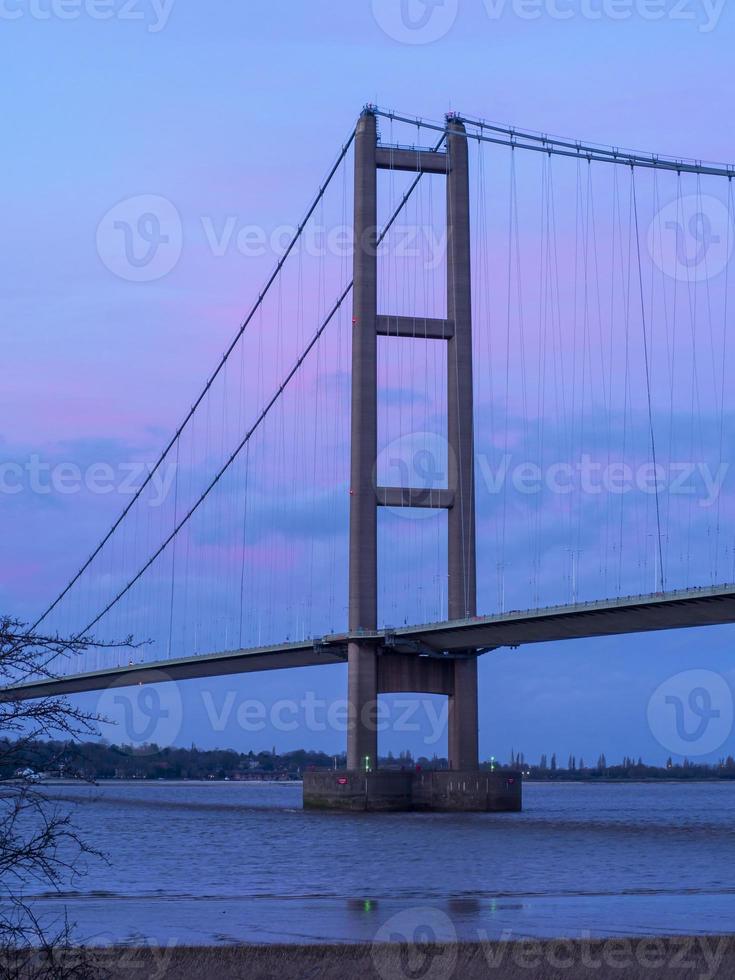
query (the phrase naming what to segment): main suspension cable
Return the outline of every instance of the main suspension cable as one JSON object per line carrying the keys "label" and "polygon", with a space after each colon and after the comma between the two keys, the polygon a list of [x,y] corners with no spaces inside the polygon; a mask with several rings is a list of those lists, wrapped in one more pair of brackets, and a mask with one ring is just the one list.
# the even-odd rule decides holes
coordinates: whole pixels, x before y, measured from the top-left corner
{"label": "main suspension cable", "polygon": [[127,505],[86,561],[63,589],[30,628],[32,632],[41,624],[68,593],[102,550],[126,517],[172,449],[176,444],[256,314],[302,234],[304,229],[323,197],[340,165],[346,156],[355,137],[354,129],[342,147],[337,159],[319,190],[254,304],[241,324],[232,341],[195,401],[166,446]]}
{"label": "main suspension cable", "polygon": [[[123,598],[163,552],[198,509],[224,475],[265,419],[322,335],[327,327],[339,310],[352,289],[354,280],[350,280],[307,345],[290,370],[284,380],[257,417],[244,437],[219,470],[199,497],[162,543],[138,571],[95,618],[91,620],[77,636],[79,638],[87,635],[92,628]],[[400,202],[377,238],[376,246],[380,245],[420,181],[423,174],[419,172],[403,196]],[[437,151],[444,141],[443,135],[434,148]]]}
{"label": "main suspension cable", "polygon": [[[698,161],[674,158],[651,153],[647,154],[611,147],[605,147],[574,141],[560,139],[501,126],[455,114],[454,118],[480,130],[480,132],[468,132],[465,138],[503,146],[516,148],[592,161],[605,162],[620,165],[724,177],[735,177],[735,164],[704,164]],[[445,124],[433,123],[388,111],[374,108],[376,115],[411,125],[420,125],[427,129],[445,133],[449,131]]]}

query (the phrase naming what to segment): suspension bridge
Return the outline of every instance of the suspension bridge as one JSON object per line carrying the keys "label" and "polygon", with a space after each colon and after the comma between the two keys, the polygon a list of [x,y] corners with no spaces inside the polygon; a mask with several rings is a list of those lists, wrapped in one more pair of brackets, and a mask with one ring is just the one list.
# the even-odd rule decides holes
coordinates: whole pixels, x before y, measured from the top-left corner
{"label": "suspension bridge", "polygon": [[[133,497],[32,627],[74,637],[146,639],[145,658],[121,663],[116,651],[96,649],[3,692],[5,697],[32,698],[155,682],[346,662],[349,705],[347,775],[315,778],[308,794],[314,805],[355,805],[376,778],[378,695],[411,691],[449,697],[448,773],[441,786],[375,788],[376,798],[472,808],[518,808],[521,786],[479,775],[477,657],[504,646],[731,623],[735,613],[735,535],[726,479],[733,418],[728,381],[732,358],[729,318],[734,166],[723,166],[524,132],[455,113],[435,123],[366,106],[229,346]],[[154,501],[155,476],[172,473],[167,499]]]}

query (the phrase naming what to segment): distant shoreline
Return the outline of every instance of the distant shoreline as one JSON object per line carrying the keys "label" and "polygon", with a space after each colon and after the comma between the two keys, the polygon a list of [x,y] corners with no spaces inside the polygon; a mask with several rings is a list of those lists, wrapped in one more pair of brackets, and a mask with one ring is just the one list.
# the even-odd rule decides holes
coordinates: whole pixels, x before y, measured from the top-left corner
{"label": "distant shoreline", "polygon": [[[269,786],[301,786],[303,781],[299,779],[252,779],[248,780],[165,778],[106,778],[102,777],[89,780],[64,778],[51,778],[40,780],[34,785],[41,786],[110,786],[114,785],[141,786],[187,786],[221,786],[225,785],[248,786],[264,785]],[[735,784],[734,780],[721,778],[714,776],[694,776],[689,778],[675,777],[632,777],[628,778],[595,776],[591,777],[540,779],[524,777],[523,781],[525,785],[541,786],[546,785],[639,785],[681,785],[706,783],[727,785]]]}
{"label": "distant shoreline", "polygon": [[[48,741],[36,740],[17,748],[25,764],[2,774],[5,779],[13,775],[47,779],[79,778],[96,781],[128,781],[299,782],[304,773],[315,770],[323,772],[346,767],[346,756],[305,749],[290,750],[280,754],[275,751],[241,752],[231,749],[210,749],[162,747],[152,743],[137,747],[96,742]],[[692,762],[686,758],[675,763],[670,757],[664,765],[649,765],[626,755],[619,764],[608,764],[605,754],[600,755],[596,764],[585,765],[581,758],[570,754],[568,766],[560,765],[556,754],[543,754],[536,765],[512,751],[509,764],[497,757],[484,758],[480,768],[516,774],[522,772],[527,780],[535,782],[625,782],[735,780],[735,756],[729,755],[715,763]],[[378,769],[431,770],[448,770],[448,759],[436,755],[431,758],[414,757],[407,751],[395,756],[390,754],[377,758]]]}

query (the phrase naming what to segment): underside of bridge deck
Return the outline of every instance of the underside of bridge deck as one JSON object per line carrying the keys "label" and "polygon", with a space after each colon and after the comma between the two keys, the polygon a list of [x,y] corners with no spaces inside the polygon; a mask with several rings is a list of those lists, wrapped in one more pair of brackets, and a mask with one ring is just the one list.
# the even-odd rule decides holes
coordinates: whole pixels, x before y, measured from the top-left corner
{"label": "underside of bridge deck", "polygon": [[[0,691],[0,697],[28,699],[101,690],[113,684],[123,686],[279,669],[345,663],[350,639],[372,644],[385,665],[378,668],[382,691],[413,689],[411,681],[417,659],[431,659],[434,663],[424,678],[437,693],[447,693],[448,662],[498,648],[522,646],[526,644],[735,623],[735,586],[727,586],[662,593],[535,610],[514,612],[386,630],[329,635],[315,640],[169,659],[148,663],[126,663],[91,672],[48,678]],[[400,669],[398,655],[406,660]]]}

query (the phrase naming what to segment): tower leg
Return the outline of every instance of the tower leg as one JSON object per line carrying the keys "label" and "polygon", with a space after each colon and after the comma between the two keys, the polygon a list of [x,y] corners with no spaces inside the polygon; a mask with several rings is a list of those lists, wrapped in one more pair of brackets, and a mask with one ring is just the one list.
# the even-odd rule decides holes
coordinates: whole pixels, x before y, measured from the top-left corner
{"label": "tower leg", "polygon": [[473,771],[479,769],[477,660],[471,655],[467,660],[454,660],[453,694],[449,696],[448,727],[448,757],[450,769]]}
{"label": "tower leg", "polygon": [[[463,122],[450,118],[448,139],[449,167],[447,177],[447,296],[448,318],[454,322],[454,334],[448,342],[448,400],[449,486],[455,490],[455,502],[448,514],[448,613],[450,620],[476,616],[475,500],[473,410],[469,172],[467,139]],[[478,768],[477,666],[475,657],[456,661],[454,667],[454,691],[449,704],[449,759],[452,769],[473,770]]]}
{"label": "tower leg", "polygon": [[348,713],[347,768],[351,770],[371,770],[377,768],[377,693],[378,689],[377,670],[377,655],[373,646],[366,644],[348,643]]}
{"label": "tower leg", "polygon": [[[377,511],[373,472],[377,454],[377,217],[376,118],[372,112],[365,111],[358,122],[355,145],[352,371],[350,522],[349,565],[349,630],[375,630],[377,623]],[[377,677],[376,652],[373,644],[356,642],[348,644],[348,770],[364,769],[377,766],[377,729],[373,720],[377,699]]]}

